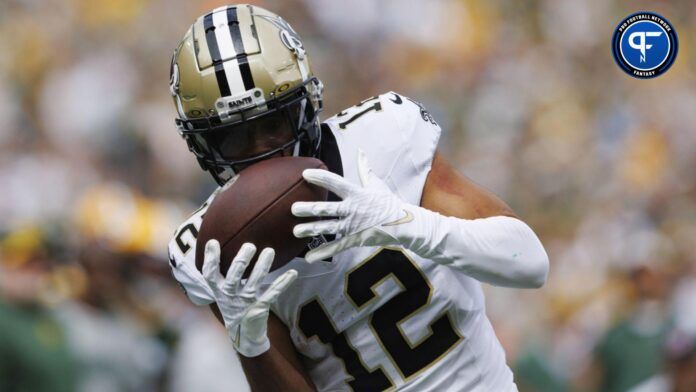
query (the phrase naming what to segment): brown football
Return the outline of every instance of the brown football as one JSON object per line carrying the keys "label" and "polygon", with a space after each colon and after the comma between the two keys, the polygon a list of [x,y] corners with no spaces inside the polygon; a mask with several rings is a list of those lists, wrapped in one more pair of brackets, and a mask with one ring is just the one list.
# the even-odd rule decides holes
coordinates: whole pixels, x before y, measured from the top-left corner
{"label": "brown football", "polygon": [[243,276],[247,277],[253,267],[253,262],[264,247],[274,248],[276,255],[271,270],[281,267],[302,253],[309,239],[295,238],[291,231],[296,224],[312,220],[309,218],[298,218],[291,214],[291,205],[297,201],[325,201],[327,197],[327,190],[304,181],[302,171],[309,168],[327,169],[324,163],[315,158],[305,157],[278,157],[262,161],[243,170],[213,201],[206,212],[197,238],[196,251],[196,267],[202,271],[205,244],[211,239],[217,239],[221,247],[220,271],[225,275],[234,257],[244,242],[251,242],[257,247],[257,253]]}

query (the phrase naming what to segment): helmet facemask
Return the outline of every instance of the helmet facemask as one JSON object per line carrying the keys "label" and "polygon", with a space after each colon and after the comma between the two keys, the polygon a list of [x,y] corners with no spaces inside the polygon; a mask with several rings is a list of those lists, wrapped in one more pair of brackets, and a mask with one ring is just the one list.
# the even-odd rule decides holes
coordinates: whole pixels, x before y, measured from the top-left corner
{"label": "helmet facemask", "polygon": [[[218,116],[192,119],[176,118],[177,127],[204,170],[209,171],[218,184],[222,185],[240,171],[252,164],[276,156],[317,156],[320,140],[320,124],[318,116],[322,109],[321,93],[322,85],[318,78],[312,77],[300,85],[278,96],[273,93],[268,101],[264,101],[262,94],[257,102],[252,102],[248,95],[239,100],[226,97],[217,103]],[[241,109],[233,108],[240,105]]]}

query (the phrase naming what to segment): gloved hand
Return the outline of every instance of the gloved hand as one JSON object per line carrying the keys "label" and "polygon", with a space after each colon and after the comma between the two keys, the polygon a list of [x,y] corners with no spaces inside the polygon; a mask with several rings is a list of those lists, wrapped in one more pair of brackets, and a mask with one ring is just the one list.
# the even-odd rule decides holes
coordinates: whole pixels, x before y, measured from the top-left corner
{"label": "gloved hand", "polygon": [[327,189],[343,199],[339,202],[295,202],[291,210],[294,215],[300,217],[336,217],[337,219],[317,221],[295,225],[293,234],[299,238],[330,234],[336,235],[342,238],[312,249],[304,257],[310,263],[330,257],[346,249],[359,246],[407,245],[408,232],[403,225],[413,221],[415,209],[421,208],[403,202],[394,194],[383,180],[376,176],[369,166],[364,151],[358,150],[358,171],[362,186],[350,182],[337,174],[321,169],[307,169],[302,173],[306,181]]}
{"label": "gloved hand", "polygon": [[216,302],[223,318],[226,329],[237,352],[246,357],[255,357],[269,350],[270,342],[267,336],[267,325],[270,306],[293,282],[297,276],[297,271],[290,269],[277,278],[263,294],[257,292],[258,285],[269,272],[275,254],[273,249],[265,248],[261,253],[246,283],[242,285],[242,275],[256,252],[256,247],[250,243],[245,243],[234,258],[225,278],[220,271],[220,246],[217,240],[211,240],[206,243],[204,263],[202,271],[205,279],[212,291]]}

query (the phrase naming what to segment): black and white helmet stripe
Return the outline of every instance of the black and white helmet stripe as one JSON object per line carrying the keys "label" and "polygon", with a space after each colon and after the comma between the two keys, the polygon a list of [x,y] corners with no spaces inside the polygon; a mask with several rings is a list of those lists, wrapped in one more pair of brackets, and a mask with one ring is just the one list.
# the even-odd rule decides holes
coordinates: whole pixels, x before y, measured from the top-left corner
{"label": "black and white helmet stripe", "polygon": [[227,15],[230,35],[232,39],[235,51],[237,55],[237,60],[242,79],[244,84],[245,90],[250,90],[255,87],[250,67],[248,61],[239,25],[239,21],[237,15],[237,7],[229,7],[227,10]]}
{"label": "black and white helmet stripe", "polygon": [[[221,96],[228,96],[249,90],[255,87],[245,51],[237,17],[237,7],[221,7],[204,16],[204,26],[207,45],[215,68],[215,72]],[[228,28],[220,28],[226,26]]]}

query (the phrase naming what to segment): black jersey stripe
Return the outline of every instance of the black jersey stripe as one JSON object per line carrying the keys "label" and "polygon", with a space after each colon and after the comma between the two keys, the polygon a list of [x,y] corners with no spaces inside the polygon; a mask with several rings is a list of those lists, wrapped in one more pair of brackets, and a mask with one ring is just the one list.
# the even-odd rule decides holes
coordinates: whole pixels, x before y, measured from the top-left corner
{"label": "black jersey stripe", "polygon": [[231,95],[230,87],[227,80],[219,49],[215,32],[215,27],[213,23],[213,14],[210,13],[204,16],[204,29],[206,37],[206,41],[207,45],[215,71],[217,81],[221,96],[227,96]]}
{"label": "black jersey stripe", "polygon": [[246,90],[253,89],[255,86],[245,50],[241,34],[237,12],[237,7],[231,7],[227,9],[227,14],[228,24],[235,52],[237,55],[237,59],[244,86]]}

